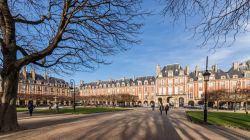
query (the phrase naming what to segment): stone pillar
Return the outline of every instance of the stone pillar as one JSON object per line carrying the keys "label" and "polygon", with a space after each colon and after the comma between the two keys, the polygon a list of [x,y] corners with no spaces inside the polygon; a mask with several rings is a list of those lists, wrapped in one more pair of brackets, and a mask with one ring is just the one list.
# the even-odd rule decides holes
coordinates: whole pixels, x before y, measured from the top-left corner
{"label": "stone pillar", "polygon": [[67,105],[65,100],[64,102],[64,106],[66,106]]}
{"label": "stone pillar", "polygon": [[69,101],[69,106],[71,106],[71,101]]}

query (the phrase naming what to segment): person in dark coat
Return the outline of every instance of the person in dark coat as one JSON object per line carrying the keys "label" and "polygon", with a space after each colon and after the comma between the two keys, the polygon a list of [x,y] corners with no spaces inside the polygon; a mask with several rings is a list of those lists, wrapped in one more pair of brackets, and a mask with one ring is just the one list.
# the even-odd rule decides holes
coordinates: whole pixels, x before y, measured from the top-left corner
{"label": "person in dark coat", "polygon": [[154,111],[155,107],[155,104],[153,102],[151,106],[152,107],[152,111]]}
{"label": "person in dark coat", "polygon": [[34,107],[35,108],[33,104],[34,103],[30,101],[28,104],[28,108],[30,116],[32,116],[33,112]]}
{"label": "person in dark coat", "polygon": [[166,103],[165,110],[167,116],[167,113],[169,109],[169,105],[167,104]]}
{"label": "person in dark coat", "polygon": [[165,107],[161,104],[159,108],[159,109],[162,116],[162,112],[164,108]]}

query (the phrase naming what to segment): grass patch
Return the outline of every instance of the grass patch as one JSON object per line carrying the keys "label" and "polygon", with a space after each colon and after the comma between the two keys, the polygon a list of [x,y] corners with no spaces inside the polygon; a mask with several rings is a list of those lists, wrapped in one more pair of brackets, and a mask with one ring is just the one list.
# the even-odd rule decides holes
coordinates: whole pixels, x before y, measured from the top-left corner
{"label": "grass patch", "polygon": [[[211,124],[223,126],[229,126],[236,127],[244,129],[250,130],[250,115],[247,115],[243,113],[239,113],[223,112],[208,112],[208,124]],[[196,123],[203,123],[203,112],[201,111],[186,111],[187,115],[191,120],[192,121]]]}
{"label": "grass patch", "polygon": [[18,108],[20,107],[16,108],[17,113],[18,112],[21,112],[28,111],[28,108]]}
{"label": "grass patch", "polygon": [[128,110],[129,109],[119,108],[106,108],[96,107],[98,108],[94,107],[88,107],[86,108],[76,108],[76,111],[74,112],[73,108],[61,108],[60,107],[59,112],[55,112],[57,111],[55,109],[51,110],[37,110],[34,112],[39,113],[46,113],[50,114],[59,113],[65,113],[80,114],[89,114],[96,113],[107,112],[122,111]]}

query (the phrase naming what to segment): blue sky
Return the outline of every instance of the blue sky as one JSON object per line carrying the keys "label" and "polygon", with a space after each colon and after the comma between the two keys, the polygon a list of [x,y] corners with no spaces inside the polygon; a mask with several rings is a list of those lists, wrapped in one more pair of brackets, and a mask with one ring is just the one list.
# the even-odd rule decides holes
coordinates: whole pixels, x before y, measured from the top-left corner
{"label": "blue sky", "polygon": [[226,71],[230,68],[233,61],[237,61],[241,62],[250,59],[250,54],[249,56],[250,48],[249,46],[250,42],[250,33],[239,34],[236,41],[234,42],[232,46],[218,49],[214,52],[208,51],[211,46],[207,46],[202,48],[198,47],[200,41],[195,38],[191,38],[194,32],[191,30],[185,30],[184,26],[184,22],[179,21],[179,22],[174,23],[169,19],[167,17],[165,18],[161,15],[159,13],[162,8],[157,1],[144,1],[142,8],[144,8],[155,12],[153,15],[145,17],[145,25],[142,29],[142,34],[138,37],[143,41],[138,45],[134,46],[129,50],[125,52],[120,53],[115,56],[109,57],[109,60],[113,63],[109,65],[101,65],[95,70],[91,72],[76,72],[75,75],[62,77],[64,79],[68,81],[73,78],[78,84],[80,80],[84,80],[86,82],[90,82],[99,80],[120,79],[124,77],[142,76],[155,75],[155,68],[158,63],[162,66],[169,64],[178,63],[183,67],[189,65],[192,71],[197,64],[201,68],[205,68],[205,59],[207,54],[209,57],[209,67],[213,64],[218,64],[219,68],[220,68]]}

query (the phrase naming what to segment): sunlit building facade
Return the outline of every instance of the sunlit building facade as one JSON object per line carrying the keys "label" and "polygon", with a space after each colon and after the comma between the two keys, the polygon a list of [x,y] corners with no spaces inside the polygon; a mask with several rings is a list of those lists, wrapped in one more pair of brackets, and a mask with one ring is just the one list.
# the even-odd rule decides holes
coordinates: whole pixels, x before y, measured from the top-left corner
{"label": "sunlit building facade", "polygon": [[[169,103],[176,107],[188,105],[191,100],[196,105],[201,104],[204,97],[205,84],[203,76],[204,70],[200,70],[198,65],[195,67],[193,71],[190,71],[189,65],[184,68],[179,64],[171,64],[162,67],[159,65],[156,66],[156,75],[154,76],[137,77],[131,78],[125,78],[118,80],[114,80],[100,81],[89,83],[85,83],[82,81],[80,85],[80,95],[85,97],[95,95],[99,95],[120,94],[124,93],[138,96],[137,104],[144,105],[149,105],[153,103],[159,104],[159,101],[165,104]],[[228,71],[224,71],[219,68],[218,65],[213,65],[209,71],[211,74],[210,79],[208,83],[208,91],[215,91],[224,90],[228,92],[234,92],[238,88],[242,89],[246,89],[250,88],[250,61],[240,63],[234,62],[231,67]],[[241,106],[243,106],[243,102],[240,102]]]}

